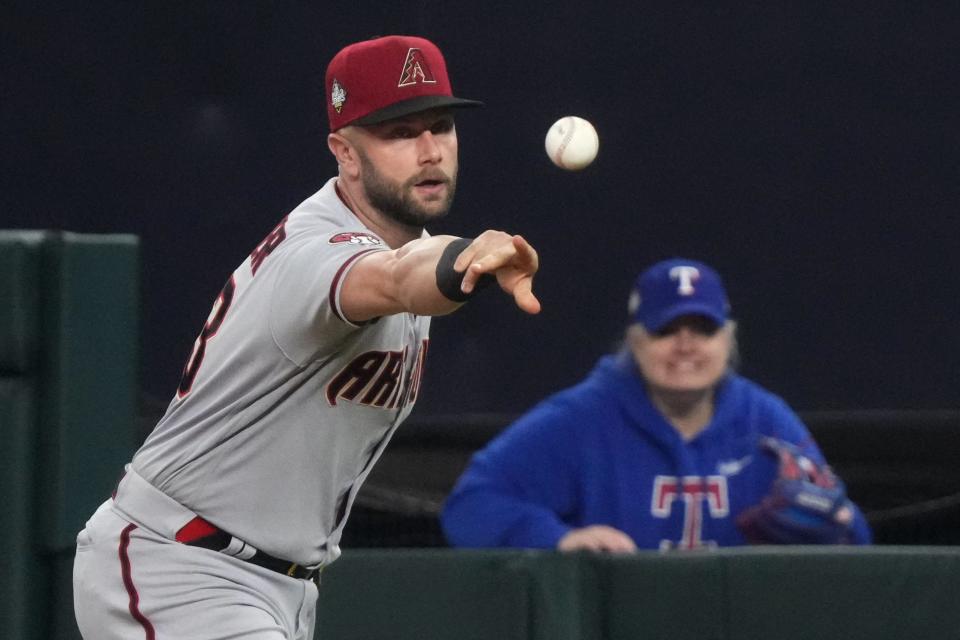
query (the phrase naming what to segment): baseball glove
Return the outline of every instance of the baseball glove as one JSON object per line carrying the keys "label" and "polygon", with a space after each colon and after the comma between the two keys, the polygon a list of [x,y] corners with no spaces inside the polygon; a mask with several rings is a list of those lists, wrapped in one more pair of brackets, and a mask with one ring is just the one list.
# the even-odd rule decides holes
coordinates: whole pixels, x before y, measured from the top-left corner
{"label": "baseball glove", "polygon": [[825,465],[818,465],[802,454],[795,445],[773,438],[763,438],[760,448],[778,458],[778,474],[768,494],[757,504],[744,511],[736,520],[739,528],[750,544],[842,544],[848,542],[853,518],[853,506],[847,497],[843,482]]}

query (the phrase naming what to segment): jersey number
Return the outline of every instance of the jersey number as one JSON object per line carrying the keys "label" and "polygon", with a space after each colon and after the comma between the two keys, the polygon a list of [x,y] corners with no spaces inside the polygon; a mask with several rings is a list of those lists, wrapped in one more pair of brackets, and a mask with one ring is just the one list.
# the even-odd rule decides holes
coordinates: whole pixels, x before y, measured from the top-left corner
{"label": "jersey number", "polygon": [[255,248],[250,257],[252,275],[256,275],[256,273],[266,257],[286,238],[285,229],[285,224],[288,218],[285,216],[263,241]]}
{"label": "jersey number", "polygon": [[232,302],[235,290],[235,281],[232,275],[217,298],[203,329],[194,344],[194,348],[188,361],[184,368],[178,390],[178,396],[182,398],[189,393],[204,358],[207,341],[217,333],[224,320]]}
{"label": "jersey number", "polygon": [[[223,322],[232,302],[236,286],[232,275],[220,293],[206,322],[203,329],[195,342],[194,348],[188,361],[184,368],[178,390],[178,397],[182,398],[190,392],[203,360],[207,341],[216,334]],[[280,222],[254,250],[250,255],[251,274],[255,275],[262,263],[286,237],[285,229],[286,215]]]}

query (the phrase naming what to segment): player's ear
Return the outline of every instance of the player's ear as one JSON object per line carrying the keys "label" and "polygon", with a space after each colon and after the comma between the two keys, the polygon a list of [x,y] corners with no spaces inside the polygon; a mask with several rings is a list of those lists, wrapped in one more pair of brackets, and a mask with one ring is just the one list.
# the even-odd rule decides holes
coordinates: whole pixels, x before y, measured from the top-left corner
{"label": "player's ear", "polygon": [[348,137],[338,132],[334,132],[329,134],[327,139],[328,147],[335,158],[342,171],[353,177],[358,176],[360,169],[358,151]]}

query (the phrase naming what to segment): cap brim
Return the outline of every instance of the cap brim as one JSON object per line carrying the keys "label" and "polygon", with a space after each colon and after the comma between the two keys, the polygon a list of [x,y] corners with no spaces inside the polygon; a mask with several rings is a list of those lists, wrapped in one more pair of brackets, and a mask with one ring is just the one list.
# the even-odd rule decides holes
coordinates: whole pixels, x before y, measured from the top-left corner
{"label": "cap brim", "polygon": [[421,96],[393,104],[371,113],[348,124],[363,125],[377,124],[403,116],[435,108],[449,107],[454,108],[479,107],[484,105],[479,101],[458,98],[450,96]]}
{"label": "cap brim", "polygon": [[694,315],[706,317],[714,322],[718,325],[724,324],[728,318],[726,314],[718,313],[715,307],[710,306],[698,303],[687,303],[685,304],[678,304],[670,307],[658,316],[652,319],[650,323],[644,322],[646,329],[654,332],[659,331],[671,322],[682,316]]}

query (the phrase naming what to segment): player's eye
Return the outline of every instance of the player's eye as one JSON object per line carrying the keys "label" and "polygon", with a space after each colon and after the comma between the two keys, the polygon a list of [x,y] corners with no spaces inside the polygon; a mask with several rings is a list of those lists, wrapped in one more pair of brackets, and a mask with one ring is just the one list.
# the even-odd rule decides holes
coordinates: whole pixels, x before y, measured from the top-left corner
{"label": "player's eye", "polygon": [[659,331],[654,334],[659,337],[667,337],[675,334],[685,327],[695,334],[707,337],[712,337],[719,331],[720,326],[711,319],[703,316],[696,315],[692,316],[683,316],[671,322]]}
{"label": "player's eye", "polygon": [[390,138],[399,139],[407,139],[416,137],[417,133],[411,127],[403,126],[397,127],[390,130],[389,135]]}
{"label": "player's eye", "polygon": [[434,123],[430,129],[432,134],[440,134],[447,133],[453,130],[454,126],[454,122],[452,117],[446,117]]}

